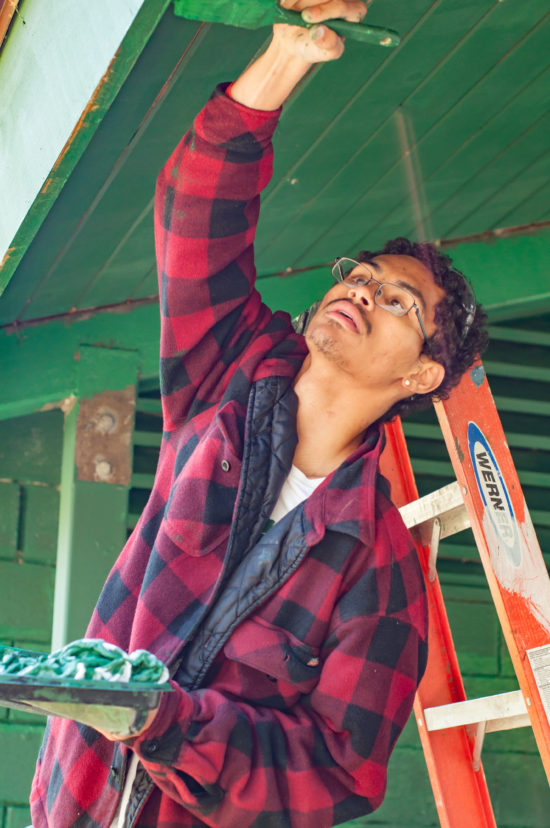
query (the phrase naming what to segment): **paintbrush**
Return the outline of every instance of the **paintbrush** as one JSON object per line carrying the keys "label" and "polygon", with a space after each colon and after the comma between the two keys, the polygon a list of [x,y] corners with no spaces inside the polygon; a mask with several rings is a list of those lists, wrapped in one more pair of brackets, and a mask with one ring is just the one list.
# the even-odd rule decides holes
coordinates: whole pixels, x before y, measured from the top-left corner
{"label": "paintbrush", "polygon": [[[285,9],[272,0],[205,0],[174,0],[174,14],[188,19],[219,23],[244,28],[255,29],[275,23],[285,23],[310,28],[313,24],[304,20],[299,12]],[[341,36],[366,43],[389,47],[397,46],[401,40],[398,33],[390,29],[336,19],[323,22]]]}

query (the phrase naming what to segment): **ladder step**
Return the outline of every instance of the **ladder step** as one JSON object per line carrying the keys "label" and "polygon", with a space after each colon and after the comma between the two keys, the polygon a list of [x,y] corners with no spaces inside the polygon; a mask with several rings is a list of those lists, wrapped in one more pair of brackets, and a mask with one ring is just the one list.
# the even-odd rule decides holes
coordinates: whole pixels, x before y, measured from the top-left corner
{"label": "ladder step", "polygon": [[516,728],[530,725],[530,721],[522,691],[518,690],[505,693],[436,707],[426,708],[424,714],[427,731],[433,731],[453,727],[485,723],[485,732],[491,732]]}
{"label": "ladder step", "polygon": [[402,506],[399,510],[405,524],[423,545],[429,545],[431,540],[434,522],[437,518],[440,522],[440,539],[444,538],[470,527],[470,521],[459,485],[456,481],[423,497]]}

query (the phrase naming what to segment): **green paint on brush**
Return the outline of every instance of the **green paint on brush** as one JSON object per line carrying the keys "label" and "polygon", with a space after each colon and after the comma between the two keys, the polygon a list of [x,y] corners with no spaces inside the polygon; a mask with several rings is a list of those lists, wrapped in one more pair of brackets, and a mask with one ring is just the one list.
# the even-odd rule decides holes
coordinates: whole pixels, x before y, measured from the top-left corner
{"label": "green paint on brush", "polygon": [[[176,15],[190,19],[223,24],[243,28],[256,29],[276,23],[285,23],[310,28],[313,24],[305,21],[300,13],[282,8],[272,0],[210,0],[206,3],[202,0],[174,0],[174,10]],[[398,46],[401,40],[398,33],[390,29],[341,20],[330,20],[323,25],[327,25],[341,36],[366,43],[389,47]]]}

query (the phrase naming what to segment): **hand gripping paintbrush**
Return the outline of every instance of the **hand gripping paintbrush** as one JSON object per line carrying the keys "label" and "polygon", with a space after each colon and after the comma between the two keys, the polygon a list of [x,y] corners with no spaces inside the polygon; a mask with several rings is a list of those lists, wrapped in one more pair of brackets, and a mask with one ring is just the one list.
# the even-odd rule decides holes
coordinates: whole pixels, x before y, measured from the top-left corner
{"label": "hand gripping paintbrush", "polygon": [[[284,9],[273,0],[209,0],[175,0],[174,9],[176,15],[190,19],[224,24],[244,28],[255,29],[275,23],[285,23],[310,28],[315,24],[305,21],[299,12]],[[397,46],[401,40],[399,34],[391,29],[338,19],[332,19],[322,22],[341,36],[366,43],[389,47]]]}

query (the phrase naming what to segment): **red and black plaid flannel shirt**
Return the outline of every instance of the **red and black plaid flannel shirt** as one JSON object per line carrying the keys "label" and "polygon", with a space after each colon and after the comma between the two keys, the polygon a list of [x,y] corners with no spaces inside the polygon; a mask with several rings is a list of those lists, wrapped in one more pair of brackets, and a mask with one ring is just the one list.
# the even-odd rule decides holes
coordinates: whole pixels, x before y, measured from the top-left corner
{"label": "red and black plaid flannel shirt", "polygon": [[[174,692],[165,695],[154,723],[143,736],[116,748],[93,730],[67,720],[51,719],[39,759],[31,799],[34,827],[109,826],[124,782],[123,760],[130,746],[137,753],[154,785],[134,824],[142,826],[211,826],[324,828],[374,810],[383,799],[389,755],[408,717],[426,659],[427,614],[422,576],[410,539],[377,471],[382,430],[373,428],[367,441],[311,495],[286,533],[276,535],[275,561],[297,539],[308,553],[225,639],[199,689],[184,690],[173,680]],[[162,315],[161,372],[165,429],[154,490],[139,522],[108,579],[87,632],[131,650],[142,646],[172,664],[186,641],[194,639],[226,576],[234,522],[244,539],[258,517],[242,503],[238,514],[244,444],[255,428],[258,445],[265,445],[265,425],[247,422],[250,394],[265,395],[268,388],[288,388],[274,407],[287,409],[289,389],[306,353],[303,338],[293,333],[287,314],[271,314],[254,288],[253,241],[261,191],[271,177],[271,137],[279,113],[253,111],[232,101],[221,87],[201,112],[158,178],[156,232]],[[276,468],[285,454],[286,469],[279,470],[278,489],[293,457],[283,430],[275,421],[269,431]],[[242,479],[261,480],[264,466],[252,452]]]}

